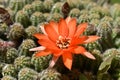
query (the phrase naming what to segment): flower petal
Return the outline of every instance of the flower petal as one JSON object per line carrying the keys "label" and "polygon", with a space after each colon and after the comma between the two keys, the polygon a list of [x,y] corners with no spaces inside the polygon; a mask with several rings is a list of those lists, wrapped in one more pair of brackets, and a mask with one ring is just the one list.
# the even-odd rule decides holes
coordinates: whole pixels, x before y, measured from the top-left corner
{"label": "flower petal", "polygon": [[52,41],[56,42],[57,38],[58,38],[58,34],[57,33],[54,29],[50,24],[46,24],[45,26],[45,30],[48,36]]}
{"label": "flower petal", "polygon": [[38,47],[37,47],[30,49],[28,50],[30,51],[41,51],[46,49],[46,47],[42,46]]}
{"label": "flower petal", "polygon": [[75,54],[82,54],[87,51],[86,50],[84,47],[81,46],[79,46],[75,48],[73,52]]}
{"label": "flower petal", "polygon": [[53,57],[49,65],[49,68],[52,68],[55,64],[59,58],[60,57],[53,56]]}
{"label": "flower petal", "polygon": [[71,70],[73,58],[72,60],[72,54],[68,52],[64,53],[62,56],[64,65],[70,70]]}
{"label": "flower petal", "polygon": [[68,24],[69,32],[69,36],[67,37],[71,37],[69,38],[73,37],[74,34],[76,30],[76,21],[77,23],[76,19],[71,19]]}
{"label": "flower petal", "polygon": [[50,53],[51,55],[51,51],[45,50],[43,51],[41,51],[35,54],[36,57],[45,56],[49,55]]}
{"label": "flower petal", "polygon": [[58,26],[58,29],[60,36],[67,37],[69,33],[69,32],[66,21],[63,19],[61,19]]}
{"label": "flower petal", "polygon": [[69,20],[70,22],[72,18],[70,16],[65,19],[65,20],[68,25],[69,22]]}
{"label": "flower petal", "polygon": [[101,38],[98,36],[88,36],[88,39],[83,42],[87,43],[94,42],[95,41]]}
{"label": "flower petal", "polygon": [[83,55],[91,59],[95,60],[95,58],[92,54],[88,52],[84,52]]}
{"label": "flower petal", "polygon": [[45,32],[44,26],[40,26],[40,28],[43,33],[43,34],[47,35],[46,30]]}
{"label": "flower petal", "polygon": [[52,21],[50,21],[49,25],[50,23],[51,27],[53,27],[55,31],[59,34],[58,31],[58,24],[56,22]]}
{"label": "flower petal", "polygon": [[36,34],[32,35],[38,39],[47,39],[49,38],[45,35],[40,33],[34,33]]}
{"label": "flower petal", "polygon": [[78,24],[77,30],[75,34],[76,37],[79,37],[86,29],[88,24],[87,23],[83,23],[79,25]]}

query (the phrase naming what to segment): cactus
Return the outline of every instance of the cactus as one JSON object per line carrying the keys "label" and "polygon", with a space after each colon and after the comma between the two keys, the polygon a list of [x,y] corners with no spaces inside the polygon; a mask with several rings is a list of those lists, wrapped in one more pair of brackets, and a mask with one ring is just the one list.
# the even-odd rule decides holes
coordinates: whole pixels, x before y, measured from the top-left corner
{"label": "cactus", "polygon": [[18,53],[17,49],[13,48],[8,48],[6,54],[6,63],[13,63],[15,59],[18,55]]}
{"label": "cactus", "polygon": [[62,9],[63,3],[62,2],[58,2],[54,4],[51,10],[51,13],[60,13],[61,14],[62,13]]}
{"label": "cactus", "polygon": [[52,20],[57,22],[58,21],[62,18],[64,17],[60,14],[58,13],[54,13],[52,14],[51,15],[49,19],[49,21]]}
{"label": "cactus", "polygon": [[45,18],[41,12],[36,12],[32,14],[30,18],[31,22],[33,26],[38,26],[38,24],[45,21]]}
{"label": "cactus", "polygon": [[94,7],[95,7],[99,6],[94,2],[90,2],[85,8],[88,10],[89,10]]}
{"label": "cactus", "polygon": [[24,6],[23,11],[30,17],[34,12],[32,5],[28,4]]}
{"label": "cactus", "polygon": [[110,24],[107,22],[102,22],[98,25],[97,30],[97,35],[101,37],[102,38],[98,40],[102,47],[102,50],[105,51],[107,49],[114,47],[112,39],[112,35],[109,35],[112,33],[112,29]]}
{"label": "cactus", "polygon": [[120,69],[119,68],[115,70],[113,75],[112,75],[114,80],[120,80]]}
{"label": "cactus", "polygon": [[17,77],[16,73],[17,75],[17,72],[14,66],[15,65],[10,64],[6,64],[3,68],[2,70],[2,74],[3,76],[7,76],[8,75],[13,77]]}
{"label": "cactus", "polygon": [[1,63],[1,60],[0,62],[0,79],[2,76],[2,70],[5,65],[5,63]]}
{"label": "cactus", "polygon": [[33,34],[38,33],[37,27],[33,26],[29,26],[29,27],[25,29],[26,37],[26,38],[33,39],[34,39]]}
{"label": "cactus", "polygon": [[20,56],[23,55],[28,56],[32,56],[33,52],[30,52],[29,49],[36,47],[36,46],[35,42],[31,39],[27,39],[23,40],[23,41],[19,47],[18,49],[18,53]]}
{"label": "cactus", "polygon": [[100,21],[99,19],[92,19],[90,22],[90,24],[96,27],[99,25]]}
{"label": "cactus", "polygon": [[39,73],[39,77],[38,80],[61,80],[61,74],[54,69],[45,69],[47,70],[43,70],[43,71]]}
{"label": "cactus", "polygon": [[84,15],[80,15],[78,19],[78,23],[90,22],[89,17],[89,15],[87,14],[82,14]]}
{"label": "cactus", "polygon": [[0,79],[2,80],[17,80],[17,79],[11,76],[5,76]]}
{"label": "cactus", "polygon": [[36,71],[40,72],[41,71],[45,69],[49,66],[50,56],[51,55],[39,57],[35,57],[35,55],[34,53],[31,59],[31,62],[34,66]]}
{"label": "cactus", "polygon": [[24,3],[25,0],[10,0],[9,4],[8,8],[9,7],[13,10],[14,10],[15,13],[23,8],[25,4],[25,1]]}
{"label": "cactus", "polygon": [[90,20],[95,19],[100,19],[100,15],[96,13],[92,13],[94,14],[90,14],[89,17]]}
{"label": "cactus", "polygon": [[69,16],[74,17],[76,18],[80,16],[80,10],[76,8],[74,8],[70,11]]}
{"label": "cactus", "polygon": [[45,17],[45,21],[48,21],[50,16],[52,15],[49,13],[44,13],[43,16]]}
{"label": "cactus", "polygon": [[42,1],[36,0],[31,3],[33,4],[31,4],[34,11],[34,12],[38,11],[36,12],[42,12],[44,10],[43,3]]}
{"label": "cactus", "polygon": [[31,24],[30,23],[29,16],[22,10],[21,10],[19,11],[18,11],[15,17],[15,22],[21,23],[25,29],[27,27]]}
{"label": "cactus", "polygon": [[28,68],[23,68],[19,71],[18,76],[18,80],[37,80],[38,76],[38,73],[32,69]]}
{"label": "cactus", "polygon": [[25,4],[30,4],[35,0],[24,0],[25,2]]}
{"label": "cactus", "polygon": [[46,0],[43,2],[44,8],[44,12],[50,12],[52,7],[54,3],[53,0]]}
{"label": "cactus", "polygon": [[113,27],[120,27],[120,22],[119,24],[120,20],[120,17],[118,17],[114,20],[113,25]]}
{"label": "cactus", "polygon": [[24,37],[24,29],[22,25],[18,23],[13,23],[15,24],[11,25],[11,28],[9,32],[8,37],[10,40],[18,40]]}
{"label": "cactus", "polygon": [[8,27],[6,23],[0,23],[0,37],[4,39],[6,36],[8,29]]}
{"label": "cactus", "polygon": [[27,67],[31,67],[31,61],[30,57],[20,56],[21,57],[17,57],[14,62],[14,65],[17,70],[18,71],[23,68]]}

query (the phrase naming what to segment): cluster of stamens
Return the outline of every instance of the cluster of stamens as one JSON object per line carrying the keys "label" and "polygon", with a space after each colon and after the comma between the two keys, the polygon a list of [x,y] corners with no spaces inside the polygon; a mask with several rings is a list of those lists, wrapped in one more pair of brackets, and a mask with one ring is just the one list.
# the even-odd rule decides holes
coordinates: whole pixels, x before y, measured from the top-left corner
{"label": "cluster of stamens", "polygon": [[70,43],[70,39],[69,38],[65,38],[61,36],[60,35],[57,41],[56,40],[56,45],[61,49],[65,49],[69,47]]}

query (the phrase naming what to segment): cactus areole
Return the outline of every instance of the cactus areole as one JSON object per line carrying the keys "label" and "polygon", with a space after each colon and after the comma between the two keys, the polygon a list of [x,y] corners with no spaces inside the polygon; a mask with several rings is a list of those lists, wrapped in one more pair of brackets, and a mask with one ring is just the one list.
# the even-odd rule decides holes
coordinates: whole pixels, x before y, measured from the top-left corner
{"label": "cactus areole", "polygon": [[81,34],[86,30],[88,24],[86,23],[84,23],[77,25],[76,21],[77,23],[76,19],[69,17],[65,18],[67,19],[62,19],[57,23],[53,21],[51,21],[47,24],[43,25],[45,26],[40,26],[44,34],[36,33],[34,35],[38,40],[38,42],[41,46],[34,48],[30,49],[30,51],[38,51],[35,56],[37,57],[41,56],[45,56],[51,54],[53,55],[53,57],[50,63],[49,67],[53,67],[60,56],[62,56],[63,62],[66,67],[70,70],[71,70],[73,59],[73,57],[72,59],[73,54],[81,54],[91,59],[95,59],[95,57],[90,53],[82,46],[80,45],[83,44],[89,43],[95,41],[101,37],[95,35],[93,36],[86,36]]}

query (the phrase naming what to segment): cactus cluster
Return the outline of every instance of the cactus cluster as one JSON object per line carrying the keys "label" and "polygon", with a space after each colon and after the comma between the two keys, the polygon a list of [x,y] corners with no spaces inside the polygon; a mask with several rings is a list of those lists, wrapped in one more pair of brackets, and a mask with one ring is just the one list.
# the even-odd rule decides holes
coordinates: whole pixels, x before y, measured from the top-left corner
{"label": "cactus cluster", "polygon": [[[107,0],[52,0],[0,0],[0,8],[4,8],[10,14],[10,18],[13,23],[9,25],[5,22],[0,22],[0,80],[120,80],[120,4],[118,3],[112,4]],[[65,18],[69,16],[77,20],[77,25],[81,23],[88,23],[87,29],[86,29],[82,35],[86,36],[90,36],[95,35],[99,36],[101,38],[97,41],[86,44],[81,45],[88,51],[95,56],[96,60],[93,60],[89,59],[82,55],[74,55],[73,58],[73,63],[71,71],[67,69],[62,61],[62,57],[60,57],[53,68],[49,67],[49,63],[51,62],[52,55],[37,57],[35,56],[36,52],[29,51],[29,49],[39,46],[37,42],[37,40],[34,36],[35,33],[43,33],[42,30],[43,26],[51,21],[53,21],[58,22],[61,18]],[[0,15],[0,21],[4,19],[1,15],[1,12]]]}

